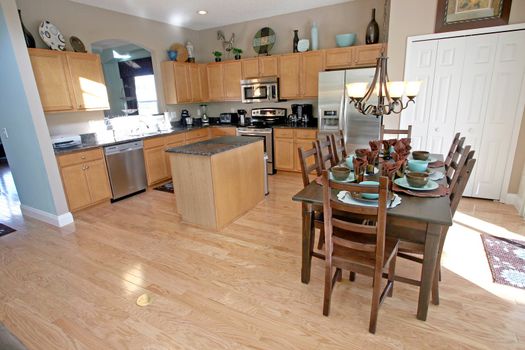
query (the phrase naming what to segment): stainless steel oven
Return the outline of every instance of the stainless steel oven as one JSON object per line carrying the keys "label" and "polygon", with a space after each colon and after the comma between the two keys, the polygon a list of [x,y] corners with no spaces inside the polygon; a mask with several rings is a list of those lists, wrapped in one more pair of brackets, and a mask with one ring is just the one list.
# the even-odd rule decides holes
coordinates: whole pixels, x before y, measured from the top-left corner
{"label": "stainless steel oven", "polygon": [[264,151],[268,158],[267,163],[267,174],[274,174],[275,172],[273,153],[273,128],[265,128],[243,127],[238,127],[236,131],[237,136],[249,137],[253,137],[262,139],[264,144]]}
{"label": "stainless steel oven", "polygon": [[241,80],[241,85],[242,103],[267,102],[279,102],[279,96],[278,77],[265,77],[263,78],[258,78],[243,80]]}

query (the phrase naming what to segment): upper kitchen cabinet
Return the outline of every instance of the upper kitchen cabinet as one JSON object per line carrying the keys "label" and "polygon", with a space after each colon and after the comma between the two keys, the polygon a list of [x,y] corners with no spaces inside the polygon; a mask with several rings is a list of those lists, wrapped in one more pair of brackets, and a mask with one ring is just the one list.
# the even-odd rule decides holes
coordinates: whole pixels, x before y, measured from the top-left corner
{"label": "upper kitchen cabinet", "polygon": [[76,110],[90,110],[109,109],[109,105],[108,96],[101,64],[100,56],[96,54],[92,54],[71,52],[66,52],[66,56],[68,63],[69,70],[72,81],[72,85],[75,97],[76,105]]}
{"label": "upper kitchen cabinet", "polygon": [[274,76],[278,76],[278,56],[264,56],[258,58],[259,62],[259,76],[262,77]]}
{"label": "upper kitchen cabinet", "polygon": [[209,100],[214,101],[218,101],[222,100],[224,95],[223,82],[223,71],[221,63],[212,63],[207,65],[208,87],[209,96]]}
{"label": "upper kitchen cabinet", "polygon": [[[192,100],[192,93],[193,89],[190,90],[190,79],[192,78],[191,73],[189,68],[189,64],[170,61],[161,62],[161,71],[165,100],[166,104],[173,104],[191,102]],[[199,79],[198,74],[197,77]]]}
{"label": "upper kitchen cabinet", "polygon": [[29,53],[44,112],[78,111],[108,109],[109,105],[108,98],[99,56],[94,54],[53,51],[44,49],[29,49]]}
{"label": "upper kitchen cabinet", "polygon": [[279,61],[280,97],[284,99],[299,99],[304,98],[317,97],[318,93],[318,73],[324,70],[324,59],[322,51],[312,51],[307,53],[283,55],[279,57]]}
{"label": "upper kitchen cabinet", "polygon": [[383,48],[386,44],[373,44],[371,45],[362,45],[353,47],[329,49],[325,50],[325,65],[326,69],[339,69],[343,68],[366,67],[374,66]]}
{"label": "upper kitchen cabinet", "polygon": [[209,100],[209,91],[208,82],[207,69],[207,65],[205,64],[198,64],[199,73],[200,81],[201,97],[203,102]]}
{"label": "upper kitchen cabinet", "polygon": [[241,92],[240,81],[242,78],[242,67],[240,61],[229,61],[222,63],[223,70],[224,94],[224,100],[241,101]]}
{"label": "upper kitchen cabinet", "polygon": [[243,79],[254,78],[260,77],[259,76],[259,59],[257,58],[248,58],[250,59],[245,59],[241,60],[242,68],[242,75]]}

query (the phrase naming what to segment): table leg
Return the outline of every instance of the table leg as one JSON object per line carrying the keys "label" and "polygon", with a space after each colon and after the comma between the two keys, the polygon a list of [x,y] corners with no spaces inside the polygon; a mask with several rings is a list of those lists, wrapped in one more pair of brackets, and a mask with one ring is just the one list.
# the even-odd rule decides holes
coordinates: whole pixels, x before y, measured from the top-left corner
{"label": "table leg", "polygon": [[439,248],[440,236],[440,226],[433,224],[427,224],[427,232],[425,242],[425,247],[421,277],[421,283],[418,302],[417,319],[425,321],[427,317],[434,275],[436,269],[436,265]]}
{"label": "table leg", "polygon": [[312,238],[313,215],[312,204],[303,203],[302,206],[302,258],[301,275],[301,279],[302,283],[308,284],[310,280],[311,262],[311,257],[310,250]]}

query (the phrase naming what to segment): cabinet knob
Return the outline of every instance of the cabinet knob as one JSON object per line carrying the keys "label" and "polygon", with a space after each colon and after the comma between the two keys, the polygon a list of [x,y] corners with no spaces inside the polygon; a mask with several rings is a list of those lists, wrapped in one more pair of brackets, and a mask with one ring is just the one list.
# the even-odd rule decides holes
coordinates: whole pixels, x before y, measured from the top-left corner
{"label": "cabinet knob", "polygon": [[82,157],[81,155],[81,159],[85,159],[86,158],[84,154]]}
{"label": "cabinet knob", "polygon": [[434,130],[435,132],[439,132],[441,130],[439,128],[435,128]]}
{"label": "cabinet knob", "polygon": [[89,166],[86,166],[85,168],[86,170],[89,169]]}

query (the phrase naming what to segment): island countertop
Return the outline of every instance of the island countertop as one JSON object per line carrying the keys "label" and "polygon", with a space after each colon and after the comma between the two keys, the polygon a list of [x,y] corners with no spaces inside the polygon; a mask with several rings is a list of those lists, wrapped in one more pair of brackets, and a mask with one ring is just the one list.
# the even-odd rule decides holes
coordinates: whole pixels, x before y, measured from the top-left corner
{"label": "island countertop", "polygon": [[209,156],[224,152],[256,142],[262,141],[262,137],[261,139],[249,137],[235,136],[223,136],[217,138],[177,147],[167,149],[166,152],[192,155]]}

